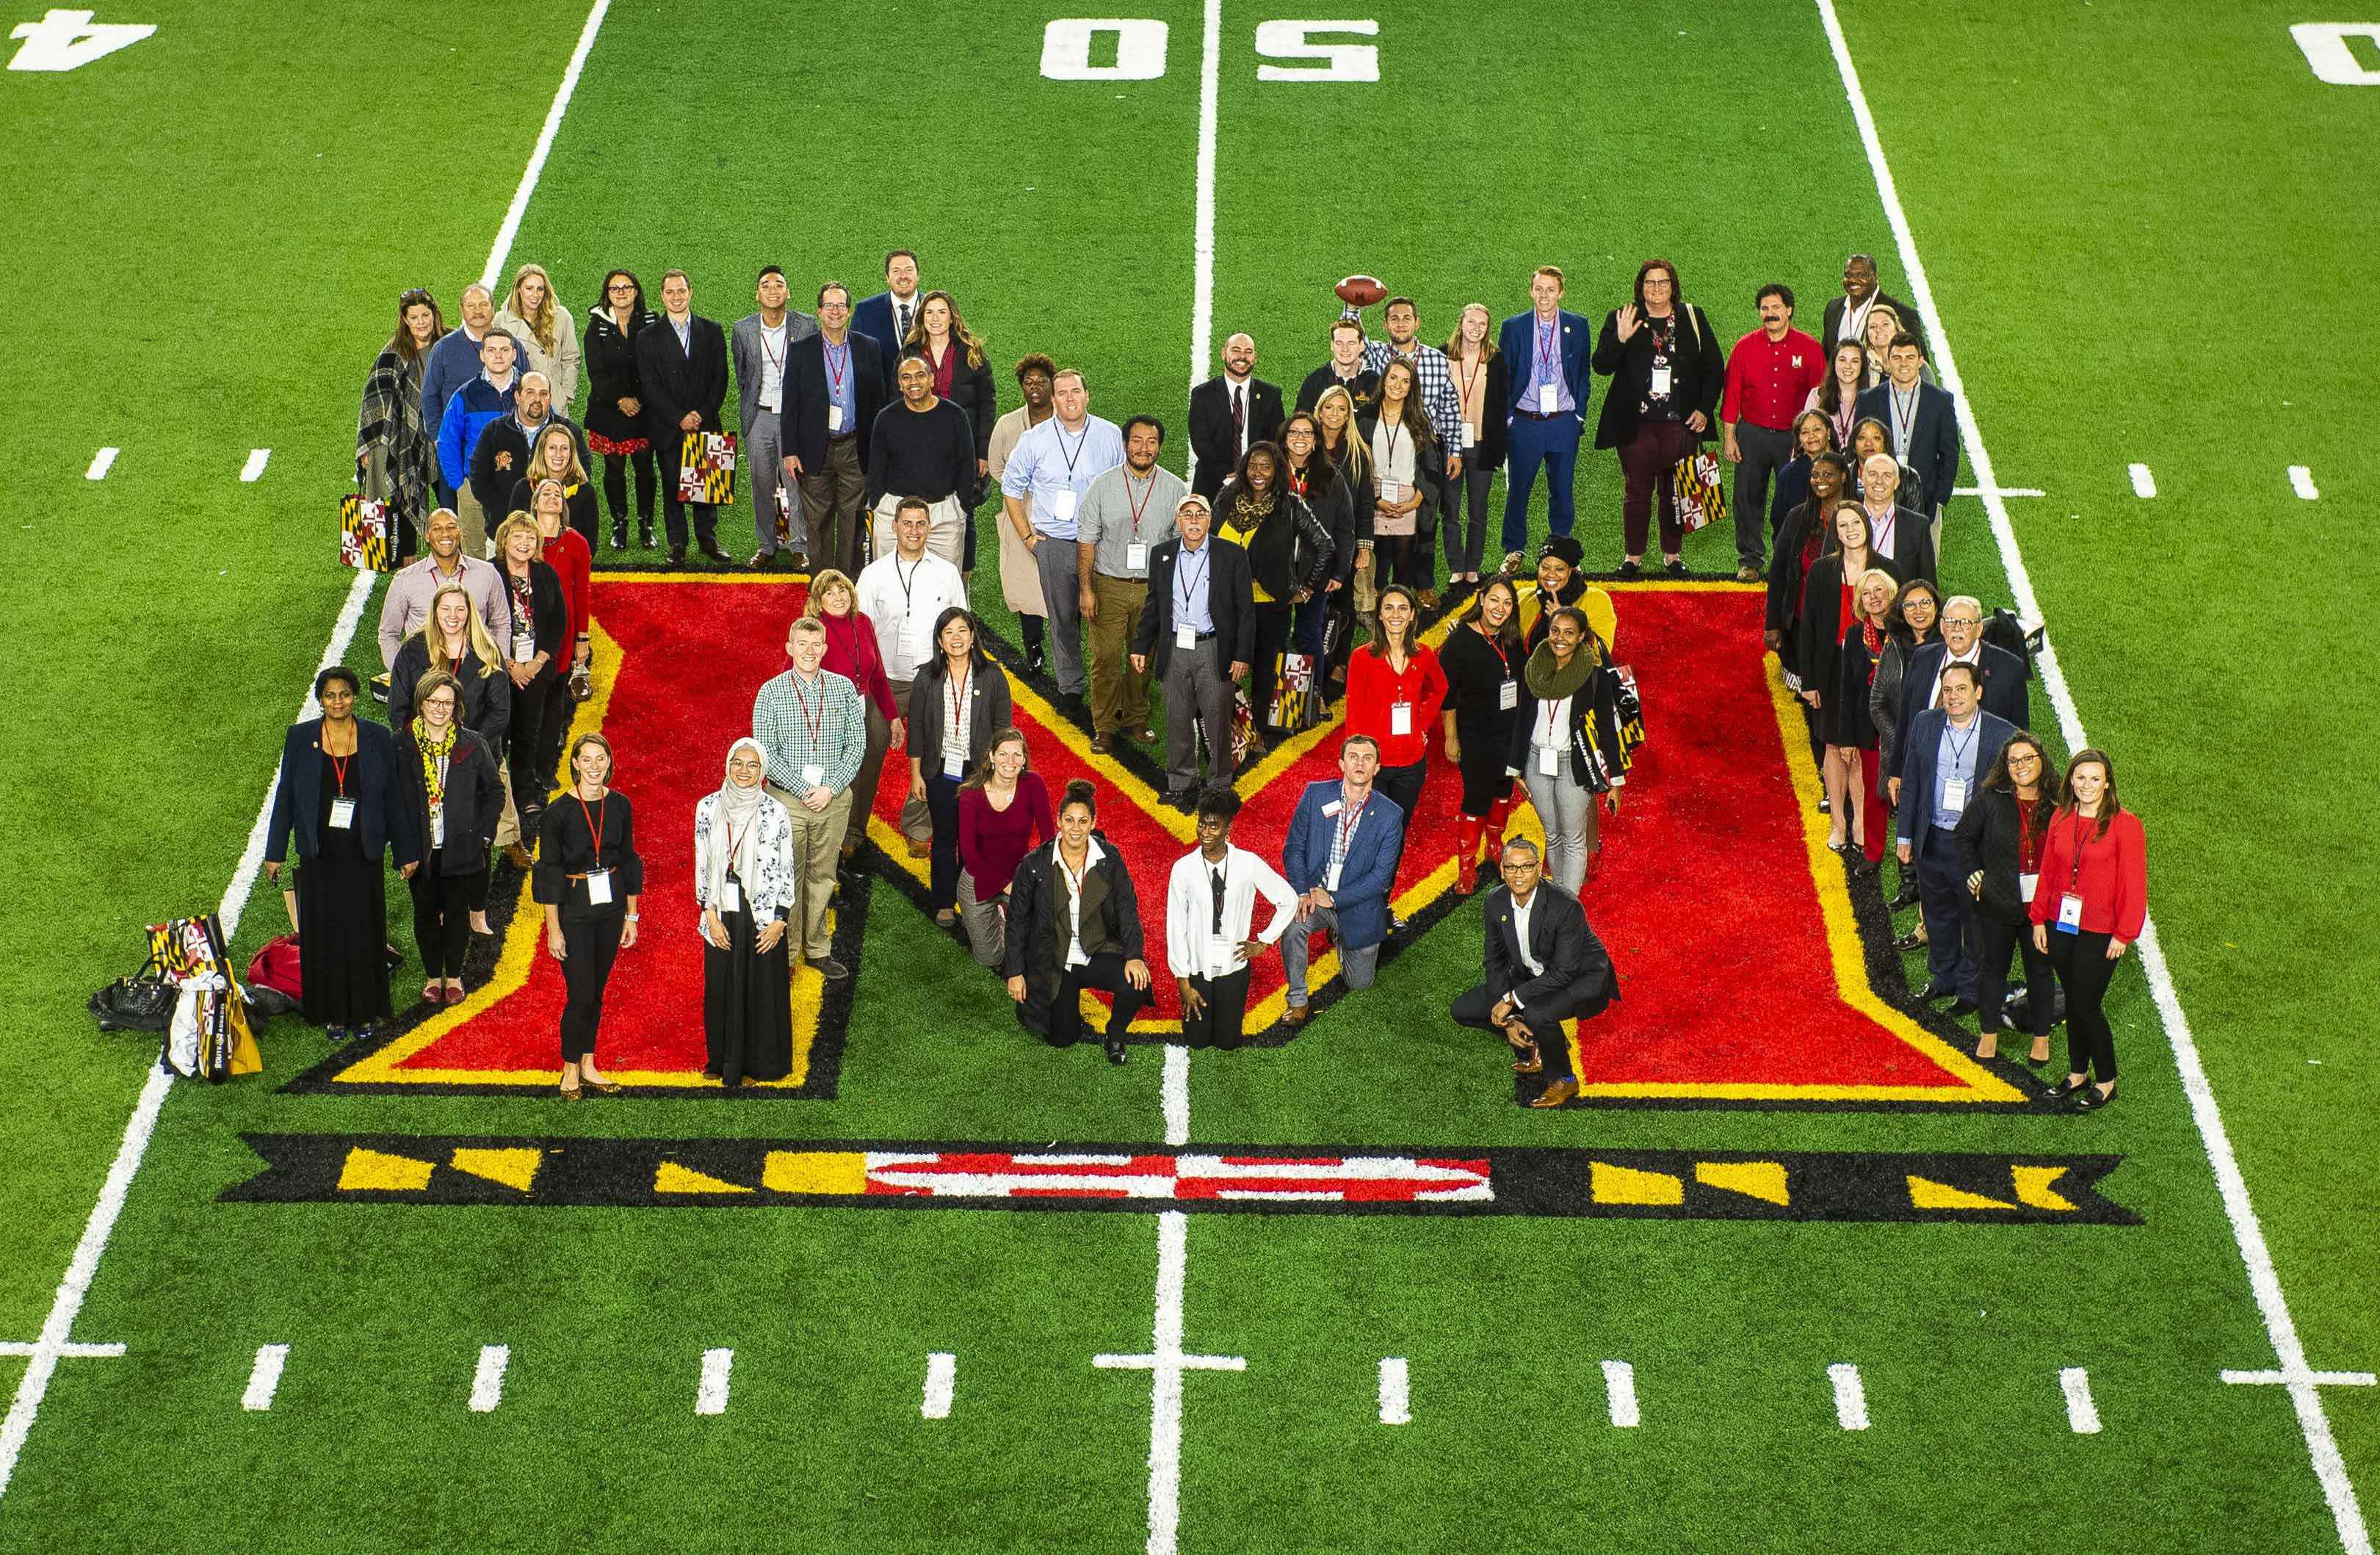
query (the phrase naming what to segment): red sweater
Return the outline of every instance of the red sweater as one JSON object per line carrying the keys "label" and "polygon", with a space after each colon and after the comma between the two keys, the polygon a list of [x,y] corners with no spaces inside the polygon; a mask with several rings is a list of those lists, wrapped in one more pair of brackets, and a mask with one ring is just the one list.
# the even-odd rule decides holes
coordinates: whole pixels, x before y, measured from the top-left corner
{"label": "red sweater", "polygon": [[1050,843],[1056,834],[1046,785],[1038,773],[1027,771],[1019,774],[1014,796],[1004,811],[992,807],[981,787],[963,787],[959,795],[959,850],[962,866],[971,881],[978,903],[995,899],[1009,888],[1015,869],[1031,848]]}
{"label": "red sweater", "polygon": [[[1346,735],[1366,735],[1378,742],[1382,767],[1402,767],[1423,759],[1427,753],[1428,727],[1439,713],[1450,687],[1435,650],[1426,646],[1417,648],[1402,675],[1392,673],[1385,657],[1368,646],[1354,652],[1349,662],[1344,724]],[[1400,701],[1411,704],[1407,735],[1392,735],[1392,706]]]}
{"label": "red sweater", "polygon": [[820,617],[826,629],[828,645],[821,667],[849,678],[867,700],[872,703],[888,724],[902,714],[896,707],[883,666],[875,631],[865,613],[855,610],[844,617]]}
{"label": "red sweater", "polygon": [[585,538],[567,527],[553,539],[544,542],[543,559],[555,569],[565,599],[569,644],[564,656],[567,661],[576,652],[576,643],[589,633],[591,611],[591,554]]}
{"label": "red sweater", "polygon": [[[2096,835],[2097,820],[2070,813],[2054,816],[2043,842],[2038,882],[2030,910],[2034,924],[2055,924],[2061,897],[2070,890],[2083,898],[2080,927],[2083,932],[2107,933],[2128,943],[2139,938],[2147,914],[2144,833],[2139,819],[2127,809],[2111,818],[2104,835]],[[2075,859],[2078,844],[2081,851],[2079,872]]]}
{"label": "red sweater", "polygon": [[1775,431],[1789,430],[1803,407],[1811,391],[1822,383],[1828,369],[1824,350],[1814,337],[1790,327],[1781,340],[1771,343],[1764,330],[1756,329],[1742,336],[1732,349],[1727,366],[1720,418],[1725,423],[1743,422]]}

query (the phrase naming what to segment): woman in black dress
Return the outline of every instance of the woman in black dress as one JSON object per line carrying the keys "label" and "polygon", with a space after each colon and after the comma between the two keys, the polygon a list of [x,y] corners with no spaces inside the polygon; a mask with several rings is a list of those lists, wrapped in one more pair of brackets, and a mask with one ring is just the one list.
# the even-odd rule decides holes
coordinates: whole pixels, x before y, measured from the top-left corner
{"label": "woman in black dress", "polygon": [[[1000,415],[995,382],[985,347],[967,326],[952,296],[944,290],[926,291],[900,351],[887,354],[890,368],[901,353],[921,352],[934,373],[936,396],[954,401],[967,416],[975,443],[978,491],[986,489],[991,432]],[[961,570],[971,575],[975,560],[976,527],[970,512],[962,551]],[[958,493],[965,506],[968,492]]]}
{"label": "woman in black dress", "polygon": [[615,550],[626,548],[626,470],[632,461],[635,468],[639,545],[650,549],[654,544],[653,516],[657,480],[656,457],[644,429],[642,388],[635,353],[634,335],[659,321],[647,308],[640,282],[631,271],[614,268],[604,276],[603,294],[589,310],[582,358],[590,390],[585,424],[589,452],[602,458],[602,484],[611,519],[611,543]]}
{"label": "woman in black dress", "polygon": [[[1127,1057],[1123,1039],[1134,1017],[1150,1000],[1151,977],[1144,957],[1143,929],[1131,876],[1113,844],[1096,829],[1096,796],[1092,783],[1079,779],[1068,783],[1058,812],[1058,839],[1027,854],[1012,881],[1003,971],[1020,1022],[1060,1049],[1073,1045],[1081,1035],[1079,993],[1087,988],[1111,991],[1114,1001],[1103,1044],[1110,1063],[1123,1064]],[[1069,966],[1077,942],[1087,959]]]}
{"label": "woman in black dress", "polygon": [[1974,918],[1977,936],[1976,996],[1979,1016],[1978,1058],[1996,1058],[2011,951],[2021,951],[2025,978],[2027,1022],[2032,1039],[2029,1063],[2047,1063],[2056,990],[2051,960],[2029,933],[2029,909],[2038,892],[2041,858],[2060,779],[2054,761],[2035,736],[2022,730],[2009,739],[1983,778],[1977,795],[1961,815],[1954,836],[1966,887],[1977,903]]}
{"label": "woman in black dress", "polygon": [[1318,673],[1326,644],[1326,625],[1335,594],[1344,591],[1355,545],[1355,501],[1352,488],[1321,449],[1322,435],[1318,419],[1308,411],[1293,413],[1282,426],[1281,443],[1284,456],[1281,478],[1290,493],[1305,503],[1330,535],[1330,556],[1322,585],[1296,611],[1292,629],[1290,651],[1315,659]]}
{"label": "woman in black dress", "polygon": [[334,1043],[354,1033],[370,1037],[374,1024],[391,1016],[382,854],[392,846],[403,879],[411,880],[419,859],[419,841],[402,802],[395,741],[386,727],[357,721],[353,711],[363,683],[356,672],[341,664],[322,671],[314,689],[323,715],[289,727],[273,795],[264,862],[268,880],[277,882],[293,830],[300,866],[296,882],[303,1017],[324,1027]]}
{"label": "woman in black dress", "polygon": [[593,1058],[606,984],[617,952],[634,947],[638,937],[638,909],[643,883],[629,800],[607,786],[613,761],[609,741],[592,731],[574,738],[568,756],[574,784],[543,812],[532,893],[544,910],[549,953],[562,964],[568,996],[560,1022],[561,1096],[579,1100],[583,1087],[609,1094],[622,1087],[599,1073]]}
{"label": "woman in black dress", "polygon": [[[534,837],[554,771],[545,753],[560,743],[554,728],[571,716],[565,675],[572,662],[574,644],[563,587],[555,568],[539,557],[541,543],[535,520],[518,512],[505,518],[495,533],[498,574],[509,599],[513,626],[506,665],[512,709],[506,730],[507,767],[521,837]],[[517,841],[508,850],[512,864],[526,870],[531,861]]]}
{"label": "woman in black dress", "polygon": [[1507,765],[1525,657],[1518,630],[1518,596],[1510,579],[1499,573],[1484,581],[1471,608],[1439,649],[1439,662],[1450,689],[1443,713],[1443,743],[1447,758],[1457,765],[1462,778],[1458,852],[1458,892],[1466,896],[1475,892],[1483,837],[1488,860],[1498,860],[1513,784]]}
{"label": "woman in black dress", "polygon": [[732,1090],[747,1082],[783,1079],[791,1070],[790,961],[785,929],[797,895],[791,820],[783,806],[765,790],[768,752],[759,740],[745,736],[730,747],[722,787],[698,802],[694,815],[695,888],[704,947],[704,1024],[708,1053],[704,1073]]}
{"label": "woman in black dress", "polygon": [[[1808,477],[1808,497],[1789,511],[1774,540],[1774,555],[1767,585],[1764,637],[1767,647],[1776,653],[1788,687],[1798,695],[1803,686],[1799,654],[1800,619],[1806,574],[1828,548],[1830,516],[1845,497],[1852,480],[1848,459],[1840,453],[1823,453],[1814,456]],[[1815,708],[1803,704],[1814,767],[1824,768],[1824,747]],[[1828,802],[1821,799],[1822,813]]]}
{"label": "woman in black dress", "polygon": [[1877,734],[1869,712],[1869,694],[1876,664],[1888,640],[1888,616],[1898,589],[1897,580],[1880,567],[1872,566],[1861,573],[1852,588],[1853,618],[1844,629],[1834,657],[1834,680],[1820,710],[1827,744],[1845,761],[1852,799],[1848,844],[1840,832],[1845,820],[1839,810],[1833,817],[1837,830],[1828,844],[1837,850],[1865,855],[1854,872],[1873,874],[1882,856],[1888,811],[1876,795]]}
{"label": "woman in black dress", "polygon": [[1217,537],[1241,547],[1248,555],[1254,592],[1255,655],[1249,678],[1250,704],[1259,735],[1269,749],[1285,734],[1278,719],[1277,696],[1282,655],[1289,650],[1294,612],[1322,590],[1335,549],[1331,531],[1312,507],[1281,477],[1284,459],[1281,446],[1269,441],[1254,443],[1219,490],[1213,505]]}
{"label": "woman in black dress", "polygon": [[496,761],[481,738],[462,723],[460,686],[443,671],[431,671],[415,687],[415,717],[395,730],[399,778],[413,835],[425,842],[423,867],[411,877],[416,946],[427,977],[420,994],[424,1004],[460,1003],[465,996],[462,970],[470,938],[468,915],[476,876],[483,877],[504,796]]}

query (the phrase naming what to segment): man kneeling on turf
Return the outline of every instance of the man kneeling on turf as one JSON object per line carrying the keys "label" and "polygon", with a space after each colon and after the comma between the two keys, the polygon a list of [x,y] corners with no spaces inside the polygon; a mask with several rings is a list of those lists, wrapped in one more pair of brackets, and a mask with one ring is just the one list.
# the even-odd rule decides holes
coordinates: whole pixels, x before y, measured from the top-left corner
{"label": "man kneeling on turf", "polygon": [[1566,1017],[1591,1018],[1619,996],[1612,963],[1572,893],[1541,890],[1541,859],[1536,846],[1526,839],[1508,838],[1500,859],[1503,887],[1486,901],[1485,982],[1454,999],[1449,1014],[1459,1026],[1500,1031],[1522,1055],[1512,1068],[1525,1074],[1552,1071],[1532,1107],[1556,1107],[1576,1096],[1578,1087],[1561,1023]]}

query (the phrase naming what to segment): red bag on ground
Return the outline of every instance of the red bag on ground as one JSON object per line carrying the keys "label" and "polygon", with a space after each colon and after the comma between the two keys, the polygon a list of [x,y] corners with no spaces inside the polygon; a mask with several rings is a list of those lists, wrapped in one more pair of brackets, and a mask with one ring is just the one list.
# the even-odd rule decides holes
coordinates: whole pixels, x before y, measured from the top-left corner
{"label": "red bag on ground", "polygon": [[248,968],[247,980],[250,987],[272,988],[295,1002],[302,1000],[299,947],[295,934],[284,934],[266,942],[252,959]]}

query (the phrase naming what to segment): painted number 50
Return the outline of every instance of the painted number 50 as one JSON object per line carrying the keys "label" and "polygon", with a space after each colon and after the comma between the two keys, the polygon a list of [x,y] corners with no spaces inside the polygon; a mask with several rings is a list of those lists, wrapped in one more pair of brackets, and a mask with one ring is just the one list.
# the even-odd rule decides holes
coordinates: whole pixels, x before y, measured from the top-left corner
{"label": "painted number 50", "polygon": [[[1057,18],[1047,23],[1040,64],[1041,76],[1056,80],[1146,80],[1162,78],[1167,67],[1168,24],[1151,18]],[[1346,34],[1377,38],[1378,22],[1368,19],[1341,20],[1269,20],[1258,24],[1255,40],[1256,53],[1264,59],[1295,63],[1260,65],[1258,79],[1269,82],[1378,81],[1378,46],[1368,43],[1316,43],[1314,35]],[[1113,38],[1111,63],[1101,45],[1102,35]]]}

